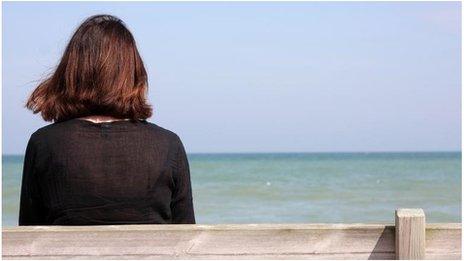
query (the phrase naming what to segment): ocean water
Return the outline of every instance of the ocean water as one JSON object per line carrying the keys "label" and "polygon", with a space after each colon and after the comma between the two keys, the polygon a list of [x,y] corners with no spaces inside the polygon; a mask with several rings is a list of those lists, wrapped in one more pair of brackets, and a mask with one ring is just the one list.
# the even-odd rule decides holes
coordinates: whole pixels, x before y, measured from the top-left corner
{"label": "ocean water", "polygon": [[[461,222],[461,152],[437,152],[435,153],[301,153],[237,154],[189,154],[195,208],[197,223],[209,224],[228,223],[348,223],[363,222],[367,223],[394,222],[394,210],[401,207],[412,208],[423,208],[426,213],[427,222]],[[19,196],[23,156],[3,156],[3,218],[3,224],[7,226],[17,226]]]}

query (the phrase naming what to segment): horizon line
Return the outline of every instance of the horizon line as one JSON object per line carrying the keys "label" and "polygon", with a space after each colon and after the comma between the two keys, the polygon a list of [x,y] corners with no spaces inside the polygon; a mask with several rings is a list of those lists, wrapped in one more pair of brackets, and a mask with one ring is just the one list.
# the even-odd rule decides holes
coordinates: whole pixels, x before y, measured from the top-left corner
{"label": "horizon line", "polygon": [[[407,150],[401,151],[397,150],[385,151],[262,151],[252,152],[254,151],[246,152],[187,152],[187,154],[344,154],[365,154],[396,153],[398,154],[403,153],[462,153],[462,150],[422,150],[424,151],[416,150],[418,151],[412,150]],[[12,154],[6,153],[2,153],[2,157],[5,156],[24,156],[24,154],[18,154],[14,153]]]}

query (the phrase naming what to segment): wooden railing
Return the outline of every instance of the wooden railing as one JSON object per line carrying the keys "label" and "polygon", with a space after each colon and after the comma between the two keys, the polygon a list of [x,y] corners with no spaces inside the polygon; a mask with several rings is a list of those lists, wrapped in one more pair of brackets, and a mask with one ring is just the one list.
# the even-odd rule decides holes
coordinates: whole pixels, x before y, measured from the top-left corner
{"label": "wooden railing", "polygon": [[425,224],[424,212],[419,209],[401,209],[396,211],[395,225],[375,224],[255,224],[233,225],[121,225],[99,226],[41,226],[11,227],[3,229],[3,259],[186,259],[396,259],[461,259],[461,223]]}

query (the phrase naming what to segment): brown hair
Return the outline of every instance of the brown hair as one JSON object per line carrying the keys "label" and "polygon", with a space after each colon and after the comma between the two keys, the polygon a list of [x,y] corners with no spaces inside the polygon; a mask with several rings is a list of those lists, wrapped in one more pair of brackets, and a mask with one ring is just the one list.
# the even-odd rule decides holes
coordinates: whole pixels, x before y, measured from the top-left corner
{"label": "brown hair", "polygon": [[146,103],[147,83],[147,74],[132,35],[121,20],[111,15],[96,15],[87,19],[78,27],[67,46],[59,64],[51,76],[41,82],[28,99],[26,107],[36,113],[40,113],[45,121],[61,121],[74,118],[95,115],[105,115],[119,118],[146,119],[152,115],[152,108]]}

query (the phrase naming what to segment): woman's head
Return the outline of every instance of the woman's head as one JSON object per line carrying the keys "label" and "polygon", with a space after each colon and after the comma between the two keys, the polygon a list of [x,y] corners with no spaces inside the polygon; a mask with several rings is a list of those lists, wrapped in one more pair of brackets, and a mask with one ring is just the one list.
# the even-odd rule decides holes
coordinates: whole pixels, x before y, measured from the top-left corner
{"label": "woman's head", "polygon": [[147,74],[132,35],[121,20],[113,16],[107,15],[97,15],[87,19],[78,27],[67,46],[59,64],[53,74],[38,85],[27,101],[26,106],[35,113],[40,112],[45,121],[61,121],[74,118],[92,115],[106,115],[118,118],[145,119],[151,116],[152,111],[146,100],[147,87]]}

